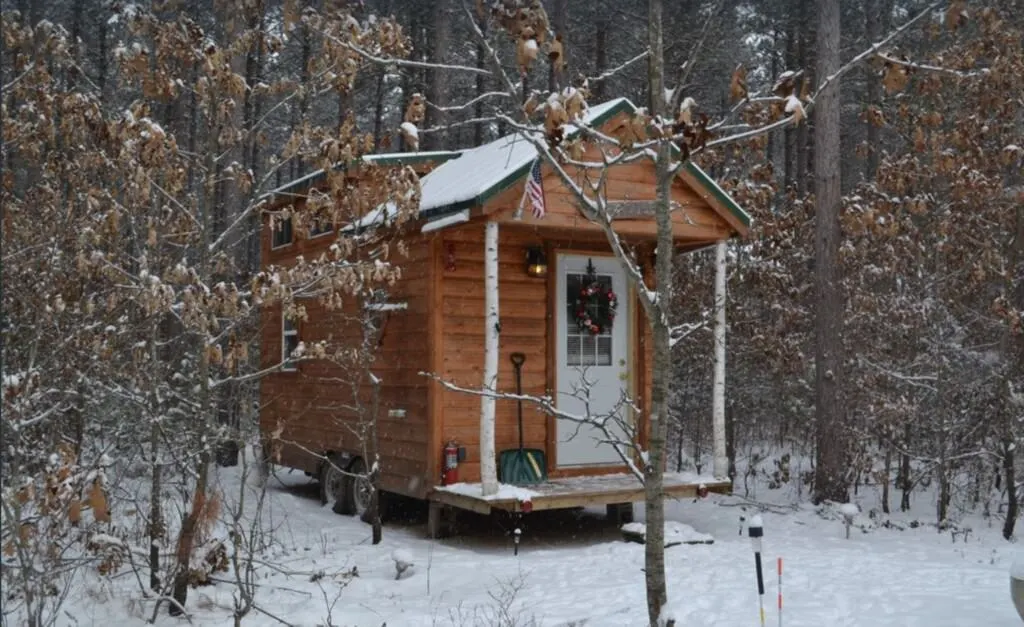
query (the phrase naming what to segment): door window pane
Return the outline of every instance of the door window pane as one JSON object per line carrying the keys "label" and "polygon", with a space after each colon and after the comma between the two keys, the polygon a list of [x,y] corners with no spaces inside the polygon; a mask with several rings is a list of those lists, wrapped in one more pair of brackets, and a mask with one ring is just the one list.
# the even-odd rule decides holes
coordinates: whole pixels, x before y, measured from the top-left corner
{"label": "door window pane", "polygon": [[[597,336],[585,329],[580,329],[577,320],[582,306],[593,317],[607,318],[609,308],[607,304],[596,299],[584,304],[580,294],[586,280],[586,275],[582,273],[569,273],[566,278],[566,324],[564,331],[567,335],[567,347],[566,362],[568,366],[609,366],[613,364],[611,328],[603,328]],[[603,289],[610,289],[612,285],[612,276],[599,274],[595,277]]]}

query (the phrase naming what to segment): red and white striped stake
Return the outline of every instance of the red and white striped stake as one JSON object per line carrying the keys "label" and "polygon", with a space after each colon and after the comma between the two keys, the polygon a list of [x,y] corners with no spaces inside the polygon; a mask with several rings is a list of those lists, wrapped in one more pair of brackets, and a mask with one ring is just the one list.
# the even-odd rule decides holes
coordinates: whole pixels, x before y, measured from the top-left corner
{"label": "red and white striped stake", "polygon": [[782,627],[782,611],[783,607],[782,584],[782,577],[783,565],[782,558],[778,556],[777,561],[778,585],[777,605],[778,613],[778,626]]}

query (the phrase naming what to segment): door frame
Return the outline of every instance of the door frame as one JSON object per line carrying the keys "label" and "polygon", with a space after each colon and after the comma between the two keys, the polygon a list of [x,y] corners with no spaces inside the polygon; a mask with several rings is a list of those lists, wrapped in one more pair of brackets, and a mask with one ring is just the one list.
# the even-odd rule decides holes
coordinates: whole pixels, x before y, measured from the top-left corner
{"label": "door frame", "polygon": [[[547,388],[557,401],[558,378],[558,319],[559,309],[558,278],[562,269],[561,256],[585,256],[605,258],[615,258],[615,254],[605,248],[587,248],[583,246],[561,247],[549,240],[544,243],[546,257],[552,270],[547,274],[547,343],[546,350]],[[625,386],[627,393],[644,408],[647,403],[645,390],[645,356],[644,343],[641,338],[642,330],[638,322],[640,304],[637,298],[635,289],[626,277],[628,312],[626,321],[617,316],[617,321],[626,323],[626,349],[629,356],[628,374]],[[546,422],[546,438],[545,449],[550,477],[608,474],[622,471],[627,466],[619,464],[559,467],[557,453],[558,443],[557,418],[548,414]],[[647,425],[640,425],[638,437],[642,445],[646,444]],[[632,420],[636,420],[635,412],[627,408],[633,415]],[[642,394],[643,398],[638,397],[638,390]]]}

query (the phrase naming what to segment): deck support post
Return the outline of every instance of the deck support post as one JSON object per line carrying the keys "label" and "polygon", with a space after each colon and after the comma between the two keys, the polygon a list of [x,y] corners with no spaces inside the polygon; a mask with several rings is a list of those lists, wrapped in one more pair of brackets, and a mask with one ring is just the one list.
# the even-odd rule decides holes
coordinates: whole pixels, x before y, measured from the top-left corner
{"label": "deck support post", "polygon": [[[482,389],[496,391],[497,383],[500,324],[499,311],[499,277],[498,222],[488,221],[485,228],[485,352]],[[495,443],[495,399],[487,395],[481,395],[480,442],[480,462],[481,484],[483,496],[492,496],[498,492]]]}
{"label": "deck support post", "polygon": [[631,502],[613,503],[606,505],[606,514],[608,519],[619,525],[634,522],[634,504]]}
{"label": "deck support post", "polygon": [[435,501],[430,501],[428,507],[427,533],[429,538],[433,539],[437,539],[449,537],[455,533],[455,508]]}

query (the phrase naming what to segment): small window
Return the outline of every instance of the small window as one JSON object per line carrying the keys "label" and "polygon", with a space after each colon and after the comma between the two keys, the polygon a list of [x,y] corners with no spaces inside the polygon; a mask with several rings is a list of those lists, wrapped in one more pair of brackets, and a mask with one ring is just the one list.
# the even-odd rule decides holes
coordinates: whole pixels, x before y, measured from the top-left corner
{"label": "small window", "polygon": [[329,233],[333,230],[330,220],[325,218],[319,218],[314,219],[309,231],[309,237],[312,238]]}
{"label": "small window", "polygon": [[282,369],[290,371],[296,370],[296,365],[291,359],[293,352],[297,349],[299,342],[298,331],[294,321],[282,316],[282,361],[285,365]]}
{"label": "small window", "polygon": [[292,243],[293,234],[292,221],[290,217],[277,220],[276,226],[272,230],[272,248],[276,248],[288,245]]}

